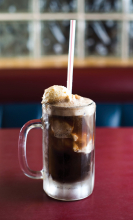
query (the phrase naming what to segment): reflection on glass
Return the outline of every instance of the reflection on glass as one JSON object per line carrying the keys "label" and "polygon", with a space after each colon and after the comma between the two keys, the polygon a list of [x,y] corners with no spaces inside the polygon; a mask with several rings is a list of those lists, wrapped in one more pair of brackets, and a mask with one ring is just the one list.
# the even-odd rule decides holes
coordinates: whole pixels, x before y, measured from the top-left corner
{"label": "reflection on glass", "polygon": [[42,21],[42,25],[41,40],[42,55],[55,55],[68,54],[69,37],[70,21],[66,21],[67,20],[63,21]]}
{"label": "reflection on glass", "polygon": [[88,12],[106,12],[108,13],[113,12],[117,12],[121,11],[122,5],[122,4],[121,0],[85,0],[85,11]]}
{"label": "reflection on glass", "polygon": [[75,12],[77,9],[77,0],[62,0],[64,1],[60,0],[40,0],[40,11],[43,12]]}
{"label": "reflection on glass", "polygon": [[132,58],[133,56],[133,21],[130,22],[129,35],[129,54]]}
{"label": "reflection on glass", "polygon": [[7,12],[11,13],[20,12],[29,12],[31,8],[31,1],[33,0],[21,0],[23,1],[15,0],[0,0],[0,12]]}
{"label": "reflection on glass", "polygon": [[26,22],[18,22],[14,21],[16,22],[1,22],[0,25],[0,56],[3,57],[28,56],[32,50],[31,40],[30,37],[29,33],[31,30],[31,25]]}
{"label": "reflection on glass", "polygon": [[115,21],[109,20],[107,21],[94,21],[86,22],[86,37],[85,41],[86,55],[106,56],[119,56],[120,54],[120,41],[119,37],[120,33],[119,26],[120,28],[120,23]]}

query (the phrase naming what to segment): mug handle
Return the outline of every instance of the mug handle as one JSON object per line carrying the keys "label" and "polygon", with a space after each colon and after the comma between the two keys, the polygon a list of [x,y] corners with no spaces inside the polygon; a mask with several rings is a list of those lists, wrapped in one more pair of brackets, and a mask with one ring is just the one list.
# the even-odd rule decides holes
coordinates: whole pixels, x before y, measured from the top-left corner
{"label": "mug handle", "polygon": [[43,125],[42,124],[41,119],[34,119],[36,120],[31,120],[29,121],[25,124],[24,125],[21,129],[19,134],[18,147],[18,156],[21,169],[24,173],[27,176],[34,179],[43,179],[43,173],[42,169],[41,171],[34,171],[29,168],[26,155],[26,146],[27,136],[29,131],[34,128],[39,128],[43,129]]}

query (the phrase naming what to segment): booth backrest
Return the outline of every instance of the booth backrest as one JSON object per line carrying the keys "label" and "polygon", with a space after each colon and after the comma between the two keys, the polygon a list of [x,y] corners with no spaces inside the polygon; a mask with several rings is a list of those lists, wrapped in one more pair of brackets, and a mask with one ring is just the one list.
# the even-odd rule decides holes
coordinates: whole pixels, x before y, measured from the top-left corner
{"label": "booth backrest", "polygon": [[[28,121],[33,119],[37,119],[41,118],[42,111],[41,108],[41,104],[39,103],[35,103],[33,104],[4,104],[0,106],[0,127],[3,128],[8,128],[21,127]],[[133,126],[133,104],[99,104],[98,102],[96,109],[96,125],[99,126],[115,127],[122,126]]]}
{"label": "booth backrest", "polygon": [[[84,97],[90,98],[94,100],[97,105],[97,113],[96,120],[97,126],[133,126],[133,68],[125,68],[121,67],[119,68],[74,68],[73,81],[73,94],[78,94]],[[67,72],[66,68],[47,68],[43,69],[6,69],[0,70],[0,127],[22,127],[23,124],[29,120],[39,118],[41,117],[41,99],[45,89],[53,85],[61,85],[66,86]]]}
{"label": "booth backrest", "polygon": [[[97,103],[103,102],[102,103],[108,102],[106,103],[122,103],[133,102],[133,68],[74,68],[73,79],[73,94],[78,94],[84,97],[92,98]],[[0,103],[16,103],[21,102],[26,103],[41,102],[41,98],[45,89],[53,85],[61,85],[66,86],[67,76],[67,68],[58,68],[52,69],[10,69],[0,70]]]}
{"label": "booth backrest", "polygon": [[2,114],[3,112],[1,119],[0,118],[1,123],[1,127],[4,128],[8,128],[21,127],[28,121],[34,119],[39,119],[41,116],[41,104],[35,103],[33,104],[4,104],[0,106],[1,110],[2,108]]}

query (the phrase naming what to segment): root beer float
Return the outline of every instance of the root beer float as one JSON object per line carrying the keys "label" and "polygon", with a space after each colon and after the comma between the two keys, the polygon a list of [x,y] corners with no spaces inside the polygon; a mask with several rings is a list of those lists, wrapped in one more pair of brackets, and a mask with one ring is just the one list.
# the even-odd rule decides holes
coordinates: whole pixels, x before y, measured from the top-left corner
{"label": "root beer float", "polygon": [[69,90],[65,87],[61,86],[52,86],[45,90],[42,100],[42,120],[45,125],[44,136],[44,169],[44,175],[47,182],[44,186],[44,190],[50,192],[53,188],[59,194],[62,199],[68,195],[67,201],[73,194],[75,198],[81,194],[82,198],[86,197],[92,192],[94,183],[94,144],[95,124],[94,126],[95,118],[95,103],[90,99],[84,98],[78,95],[70,94]]}

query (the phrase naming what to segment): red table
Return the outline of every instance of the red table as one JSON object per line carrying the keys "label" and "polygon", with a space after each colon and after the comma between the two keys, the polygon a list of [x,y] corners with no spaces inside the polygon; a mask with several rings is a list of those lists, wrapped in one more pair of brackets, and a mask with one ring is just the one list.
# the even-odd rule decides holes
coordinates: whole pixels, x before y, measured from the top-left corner
{"label": "red table", "polygon": [[[18,161],[17,145],[19,132],[19,129],[6,129],[0,130],[0,220],[8,220],[6,219],[14,220],[42,220],[40,219],[49,220],[123,220],[129,220],[133,219],[133,128],[119,128],[115,129],[105,128],[97,128],[96,133],[96,175],[94,191],[92,195],[86,199],[72,202],[68,202],[58,201],[48,197],[43,191],[42,186],[42,180],[34,180],[25,176],[20,169]],[[27,155],[30,167],[37,170],[41,168],[42,164],[41,157],[41,130],[32,130],[29,134],[28,138]]]}

